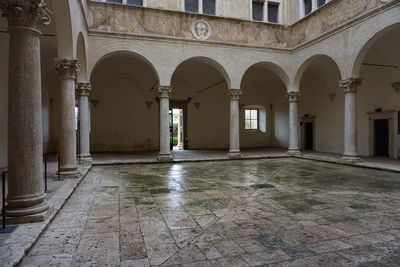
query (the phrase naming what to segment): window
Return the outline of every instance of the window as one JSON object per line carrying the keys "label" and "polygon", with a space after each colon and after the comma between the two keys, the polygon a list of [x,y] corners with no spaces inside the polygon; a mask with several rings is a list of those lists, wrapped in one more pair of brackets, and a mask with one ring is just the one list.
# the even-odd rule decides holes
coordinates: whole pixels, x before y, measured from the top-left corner
{"label": "window", "polygon": [[186,12],[198,13],[199,11],[199,1],[197,0],[185,0],[185,4],[184,7]]}
{"label": "window", "polygon": [[268,3],[268,21],[274,23],[278,23],[279,21],[279,3],[269,2]]}
{"label": "window", "polygon": [[311,13],[312,11],[312,0],[304,0],[304,9],[305,15],[307,15]]}
{"label": "window", "polygon": [[326,0],[318,0],[318,8],[326,4]]}
{"label": "window", "polygon": [[257,109],[245,109],[245,129],[248,130],[259,130],[259,110]]}
{"label": "window", "polygon": [[203,0],[203,12],[201,13],[208,15],[216,15],[216,0]]}
{"label": "window", "polygon": [[122,3],[122,0],[106,0],[106,2],[111,3]]}
{"label": "window", "polygon": [[257,1],[253,1],[252,4],[252,16],[253,20],[260,21],[264,21],[264,2]]}
{"label": "window", "polygon": [[143,0],[127,0],[127,4],[129,5],[142,6],[143,6]]}

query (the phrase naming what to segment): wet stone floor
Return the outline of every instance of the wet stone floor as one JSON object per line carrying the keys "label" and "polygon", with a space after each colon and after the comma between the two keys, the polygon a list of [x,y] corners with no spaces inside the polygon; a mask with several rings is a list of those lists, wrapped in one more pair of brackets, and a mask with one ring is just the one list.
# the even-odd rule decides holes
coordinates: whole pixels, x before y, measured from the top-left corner
{"label": "wet stone floor", "polygon": [[22,266],[237,266],[400,266],[400,174],[294,159],[274,159],[172,164],[157,164],[104,167],[94,167],[23,261]]}

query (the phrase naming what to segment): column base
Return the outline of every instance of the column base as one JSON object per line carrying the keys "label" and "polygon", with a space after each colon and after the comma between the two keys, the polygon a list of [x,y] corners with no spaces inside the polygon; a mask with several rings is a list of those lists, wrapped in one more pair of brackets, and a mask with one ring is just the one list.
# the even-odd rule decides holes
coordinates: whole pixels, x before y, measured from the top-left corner
{"label": "column base", "polygon": [[164,163],[165,162],[172,162],[174,161],[173,157],[169,154],[170,155],[159,155],[157,158],[158,162]]}
{"label": "column base", "polygon": [[346,163],[353,163],[360,162],[361,160],[361,158],[359,156],[355,155],[343,155],[342,157],[342,161]]}
{"label": "column base", "polygon": [[242,155],[240,151],[231,151],[228,153],[229,159],[242,159]]}
{"label": "column base", "polygon": [[83,154],[79,156],[80,160],[85,163],[89,163],[93,161],[91,155],[89,154]]}
{"label": "column base", "polygon": [[30,223],[41,222],[47,219],[49,214],[50,214],[51,210],[47,202],[44,202],[43,204],[36,206],[33,207],[19,208],[12,209],[6,208],[6,220],[7,224],[19,224]]}
{"label": "column base", "polygon": [[64,179],[74,179],[78,178],[79,174],[80,174],[77,168],[60,168],[60,176]]}
{"label": "column base", "polygon": [[287,155],[292,156],[301,156],[302,154],[301,150],[299,149],[288,149],[287,154]]}

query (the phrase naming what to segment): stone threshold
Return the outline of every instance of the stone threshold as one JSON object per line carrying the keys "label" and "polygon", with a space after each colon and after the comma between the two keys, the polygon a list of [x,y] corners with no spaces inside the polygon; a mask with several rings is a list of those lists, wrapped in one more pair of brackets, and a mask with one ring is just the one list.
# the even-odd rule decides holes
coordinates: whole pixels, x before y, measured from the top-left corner
{"label": "stone threshold", "polygon": [[83,165],[79,167],[80,176],[76,179],[65,179],[63,185],[54,192],[48,201],[51,208],[48,217],[45,221],[37,223],[23,224],[19,225],[0,246],[0,266],[17,266],[27,254],[34,245],[41,235],[47,228],[64,205],[82,181],[93,165]]}

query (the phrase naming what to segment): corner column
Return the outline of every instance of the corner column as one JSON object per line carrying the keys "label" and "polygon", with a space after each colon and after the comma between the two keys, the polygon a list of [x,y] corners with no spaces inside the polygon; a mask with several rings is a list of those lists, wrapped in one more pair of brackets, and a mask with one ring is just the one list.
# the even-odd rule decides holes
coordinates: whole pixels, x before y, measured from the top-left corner
{"label": "corner column", "polygon": [[298,92],[290,92],[289,94],[288,92],[289,104],[289,143],[288,154],[293,156],[295,155],[299,155],[301,154],[299,142],[299,121],[298,106],[300,93]]}
{"label": "corner column", "polygon": [[79,62],[75,59],[55,59],[54,62],[57,70],[60,76],[60,97],[61,95],[60,104],[60,113],[59,136],[60,169],[60,174],[66,178],[76,178],[78,174],[76,156],[76,133],[75,110],[75,84],[77,73],[79,70]]}
{"label": "corner column", "polygon": [[91,84],[87,82],[83,83],[82,82],[77,84],[77,91],[79,98],[79,131],[80,143],[79,141],[80,149],[80,159],[84,161],[92,161],[90,150],[90,114],[89,97],[91,90]]}
{"label": "corner column", "polygon": [[158,158],[158,162],[166,162],[173,161],[171,154],[170,145],[170,124],[169,105],[169,101],[170,95],[172,91],[172,86],[160,86],[158,90],[158,94],[160,103],[160,150]]}
{"label": "corner column", "polygon": [[7,203],[7,215],[11,223],[26,223],[42,221],[46,219],[49,206],[45,199],[43,180],[43,159],[42,120],[41,70],[40,41],[42,27],[50,23],[50,13],[45,4],[39,0],[25,1],[5,0],[0,2],[0,10],[8,21],[9,41],[9,64],[8,117],[8,167],[9,175]]}
{"label": "corner column", "polygon": [[344,88],[345,97],[344,126],[344,149],[343,160],[348,161],[357,161],[360,159],[358,155],[357,142],[357,88],[362,84],[362,80],[357,78],[350,78],[339,82],[340,87]]}
{"label": "corner column", "polygon": [[230,98],[230,145],[229,156],[232,160],[233,159],[241,158],[240,145],[240,130],[239,107],[239,99],[241,94],[241,90],[239,89],[230,89],[228,94]]}

